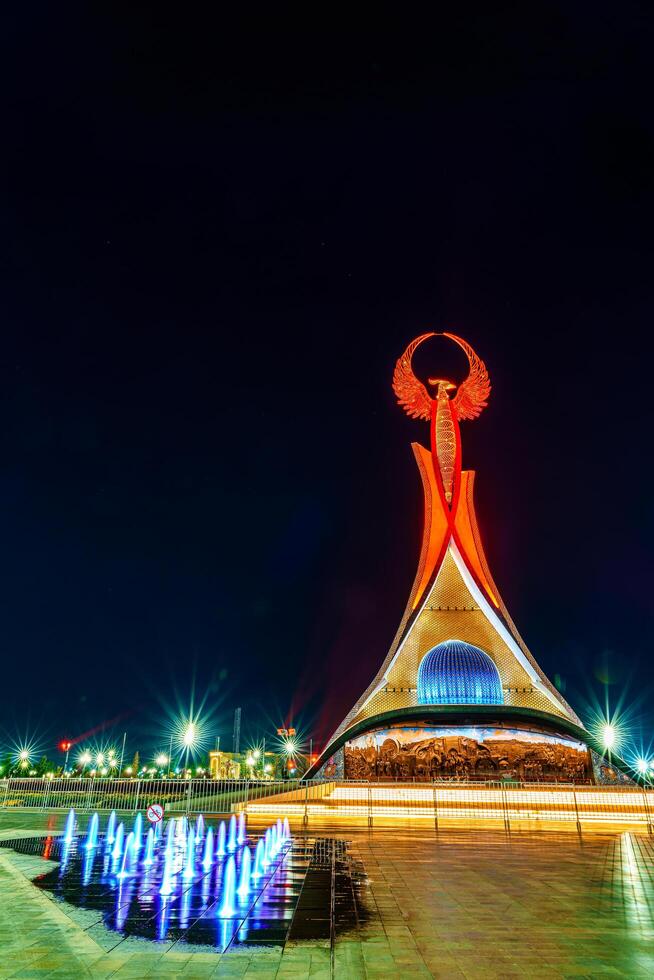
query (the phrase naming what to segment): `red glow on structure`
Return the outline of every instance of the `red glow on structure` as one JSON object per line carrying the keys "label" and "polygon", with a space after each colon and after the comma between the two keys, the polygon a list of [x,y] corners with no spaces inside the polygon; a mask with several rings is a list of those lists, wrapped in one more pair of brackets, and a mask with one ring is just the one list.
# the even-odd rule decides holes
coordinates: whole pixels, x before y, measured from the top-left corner
{"label": "red glow on structure", "polygon": [[59,750],[64,753],[69,751],[73,744],[73,742],[69,740],[62,740],[59,744]]}
{"label": "red glow on structure", "polygon": [[[454,541],[474,581],[490,599],[495,607],[499,609],[499,601],[486,575],[479,555],[472,525],[474,518],[468,513],[470,502],[466,495],[463,509],[467,512],[459,518],[462,489],[462,457],[459,419],[474,419],[486,406],[491,387],[486,367],[467,343],[455,334],[443,333],[466,353],[470,367],[469,374],[451,401],[447,401],[447,393],[455,386],[438,379],[432,379],[438,386],[439,396],[433,400],[412,371],[411,360],[417,345],[436,334],[428,333],[414,339],[396,363],[393,380],[393,387],[399,402],[410,416],[430,421],[431,461],[427,466],[426,451],[414,445],[421,470],[425,495],[425,520],[420,564],[411,609],[416,609],[434,573],[441,565],[450,541]],[[451,414],[451,420],[442,414],[447,404]],[[440,445],[438,441],[437,430],[445,441]],[[454,440],[454,454],[452,459],[452,436]],[[442,412],[438,415],[439,401]]]}
{"label": "red glow on structure", "polygon": [[[491,389],[488,373],[484,363],[475,353],[471,346],[461,338],[451,333],[441,334],[455,342],[466,354],[469,364],[469,375],[458,387],[456,394],[452,400],[453,410],[458,420],[475,419],[486,406]],[[433,332],[422,334],[410,343],[396,363],[393,378],[393,388],[399,403],[411,417],[430,421],[433,400],[429,395],[425,387],[414,374],[412,368],[412,357],[417,347],[427,339],[439,335]]]}

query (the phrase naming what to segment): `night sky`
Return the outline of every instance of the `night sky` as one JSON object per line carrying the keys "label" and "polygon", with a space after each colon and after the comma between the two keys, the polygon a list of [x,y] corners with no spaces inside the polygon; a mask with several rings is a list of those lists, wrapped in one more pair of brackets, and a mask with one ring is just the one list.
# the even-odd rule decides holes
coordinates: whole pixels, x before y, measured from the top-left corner
{"label": "night sky", "polygon": [[[427,426],[404,416],[389,386],[395,359],[418,332],[448,329],[467,338],[487,364],[493,385],[489,407],[475,423],[463,423],[464,466],[477,470],[476,502],[490,565],[512,615],[538,662],[585,719],[594,701],[629,707],[634,749],[654,735],[652,433],[654,154],[651,53],[654,37],[650,4],[488,4],[483,15],[461,8],[429,26],[398,5],[342,20],[332,7],[249,7],[242,21],[177,5],[169,12],[134,4],[18,5],[5,13],[2,34],[2,339],[0,366],[0,634],[2,652],[0,742],[37,737],[53,756],[57,739],[96,731],[100,740],[128,731],[130,749],[164,746],[171,713],[204,700],[209,727],[229,749],[234,707],[242,705],[246,741],[292,721],[320,745],[375,674],[394,636],[416,570],[422,522],[422,491],[409,442],[429,439]],[[416,360],[417,372],[466,371],[463,357],[437,341]]]}

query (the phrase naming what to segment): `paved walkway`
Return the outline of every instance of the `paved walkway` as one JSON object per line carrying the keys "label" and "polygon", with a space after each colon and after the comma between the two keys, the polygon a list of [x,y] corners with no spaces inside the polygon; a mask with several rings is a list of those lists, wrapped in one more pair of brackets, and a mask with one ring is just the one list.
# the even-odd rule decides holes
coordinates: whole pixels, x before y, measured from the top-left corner
{"label": "paved walkway", "polygon": [[[43,868],[43,860],[0,848],[0,980],[17,977],[208,977],[371,978],[452,977],[479,980],[504,977],[650,977],[654,975],[654,844],[649,837],[628,834],[594,835],[580,841],[575,834],[506,835],[493,832],[378,831],[350,834],[350,851],[367,875],[360,902],[341,914],[336,903],[334,939],[288,941],[285,947],[219,954],[160,951],[140,942],[126,943],[106,954],[96,940],[28,880]],[[45,827],[46,815],[0,815],[0,838],[35,832],[24,825]]]}

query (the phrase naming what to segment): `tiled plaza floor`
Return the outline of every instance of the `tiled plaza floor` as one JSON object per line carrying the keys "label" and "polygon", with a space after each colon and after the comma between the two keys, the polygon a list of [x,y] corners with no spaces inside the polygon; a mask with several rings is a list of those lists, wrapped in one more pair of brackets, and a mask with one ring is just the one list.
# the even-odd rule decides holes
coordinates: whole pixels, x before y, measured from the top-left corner
{"label": "tiled plaza floor", "polygon": [[[654,976],[654,843],[651,838],[629,834],[558,835],[552,833],[507,835],[493,831],[379,831],[350,833],[350,852],[369,876],[363,902],[350,926],[337,929],[331,940],[291,940],[284,947],[223,954],[166,952],[126,941],[109,953],[30,881],[36,859],[0,849],[0,980],[12,977],[218,977],[361,978],[454,977],[458,978]],[[33,834],[36,823],[45,831],[45,815],[0,814],[0,837]]]}

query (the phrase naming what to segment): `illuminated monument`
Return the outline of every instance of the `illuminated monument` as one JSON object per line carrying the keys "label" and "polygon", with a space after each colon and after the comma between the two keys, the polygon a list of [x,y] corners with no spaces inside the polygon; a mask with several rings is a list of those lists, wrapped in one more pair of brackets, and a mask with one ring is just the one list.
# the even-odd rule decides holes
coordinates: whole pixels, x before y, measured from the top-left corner
{"label": "illuminated monument", "polygon": [[436,333],[425,333],[413,341],[396,363],[392,384],[399,403],[411,417],[429,422],[430,448],[412,444],[424,491],[424,530],[417,573],[398,632],[375,678],[337,729],[308,775],[357,779],[430,779],[448,777],[466,778],[610,782],[624,778],[621,764],[608,764],[591,734],[584,728],[574,711],[544,674],[517,631],[492,578],[482,546],[473,503],[474,472],[462,469],[460,421],[476,419],[486,406],[491,387],[486,367],[464,340],[450,333],[440,334],[459,345],[469,360],[469,376],[458,386],[445,378],[428,378],[432,395],[413,373],[412,358],[417,347]]}

